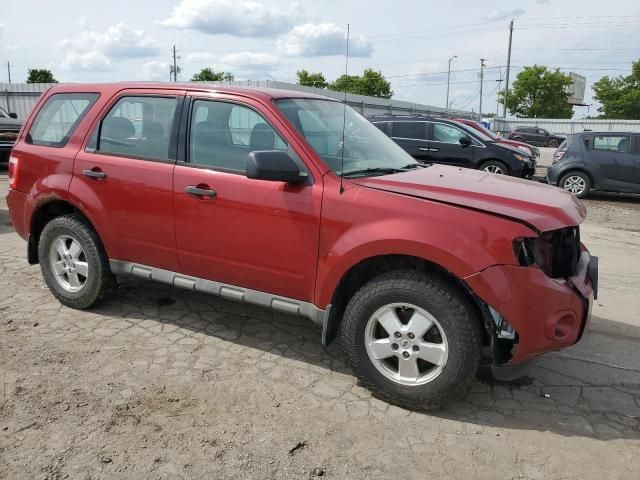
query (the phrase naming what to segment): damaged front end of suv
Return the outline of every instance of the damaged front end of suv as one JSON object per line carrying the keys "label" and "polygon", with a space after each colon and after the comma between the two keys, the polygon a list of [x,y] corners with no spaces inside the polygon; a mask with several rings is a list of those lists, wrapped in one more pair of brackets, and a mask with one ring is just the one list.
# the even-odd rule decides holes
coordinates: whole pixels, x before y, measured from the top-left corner
{"label": "damaged front end of suv", "polygon": [[514,241],[514,253],[520,266],[499,265],[493,266],[464,279],[480,300],[486,327],[490,334],[494,376],[503,381],[520,377],[532,359],[542,353],[565,348],[579,341],[586,327],[593,301],[597,296],[598,258],[591,255],[580,241],[579,226],[571,226],[541,233],[536,237],[519,238]]}

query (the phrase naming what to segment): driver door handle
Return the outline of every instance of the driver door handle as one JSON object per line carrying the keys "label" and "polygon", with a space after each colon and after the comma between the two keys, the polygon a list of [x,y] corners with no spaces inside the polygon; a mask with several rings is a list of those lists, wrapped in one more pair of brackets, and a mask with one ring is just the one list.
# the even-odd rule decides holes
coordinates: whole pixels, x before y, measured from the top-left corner
{"label": "driver door handle", "polygon": [[430,148],[429,151],[433,152],[437,152],[440,150],[436,148]]}
{"label": "driver door handle", "polygon": [[99,169],[97,167],[91,170],[87,169],[82,170],[83,175],[84,175],[91,178],[98,179],[106,178],[107,174],[103,172]]}
{"label": "driver door handle", "polygon": [[418,147],[418,150],[428,152],[426,151],[431,151],[431,149],[427,147]]}
{"label": "driver door handle", "polygon": [[193,185],[189,185],[184,189],[185,193],[196,196],[201,197],[216,197],[217,194],[214,190],[206,188],[201,188],[198,186]]}

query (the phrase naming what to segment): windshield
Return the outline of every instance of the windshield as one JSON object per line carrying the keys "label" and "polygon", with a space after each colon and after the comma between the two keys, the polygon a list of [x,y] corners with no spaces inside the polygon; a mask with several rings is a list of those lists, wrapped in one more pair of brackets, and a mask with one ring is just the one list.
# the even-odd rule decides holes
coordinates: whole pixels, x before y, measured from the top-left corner
{"label": "windshield", "polygon": [[[420,166],[416,161],[392,140],[366,119],[351,108],[339,102],[317,99],[284,99],[275,101],[278,107],[289,121],[307,141],[332,171],[339,175],[379,175]],[[345,126],[343,144],[343,123]],[[344,168],[341,167],[344,155]]]}
{"label": "windshield", "polygon": [[[486,134],[484,127],[480,124],[476,122],[477,128],[474,125],[473,127],[463,122],[460,122],[456,120],[450,120],[457,125],[461,126],[464,130],[485,142],[489,142],[494,140],[495,133],[494,135],[492,131],[490,134]],[[482,130],[477,129],[482,127]]]}
{"label": "windshield", "polygon": [[9,115],[1,106],[0,108],[0,118],[3,117],[7,117],[8,119]]}
{"label": "windshield", "polygon": [[475,122],[475,128],[484,134],[492,140],[496,140],[500,138],[496,133],[487,128],[482,124],[478,122]]}

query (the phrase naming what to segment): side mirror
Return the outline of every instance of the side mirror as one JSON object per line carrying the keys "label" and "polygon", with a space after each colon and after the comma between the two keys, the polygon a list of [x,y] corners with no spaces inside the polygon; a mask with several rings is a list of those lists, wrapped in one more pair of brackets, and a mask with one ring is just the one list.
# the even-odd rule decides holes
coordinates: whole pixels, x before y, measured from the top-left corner
{"label": "side mirror", "polygon": [[471,140],[468,136],[464,136],[459,139],[459,142],[462,146],[464,148],[469,147],[467,146],[471,145]]}
{"label": "side mirror", "polygon": [[13,113],[9,113],[9,117],[15,119],[19,118],[18,117],[17,114],[12,112]]}
{"label": "side mirror", "polygon": [[251,152],[248,159],[246,167],[246,175],[248,178],[261,180],[285,182],[293,184],[306,182],[307,177],[307,173],[302,173],[294,160],[285,151],[277,150],[264,150]]}

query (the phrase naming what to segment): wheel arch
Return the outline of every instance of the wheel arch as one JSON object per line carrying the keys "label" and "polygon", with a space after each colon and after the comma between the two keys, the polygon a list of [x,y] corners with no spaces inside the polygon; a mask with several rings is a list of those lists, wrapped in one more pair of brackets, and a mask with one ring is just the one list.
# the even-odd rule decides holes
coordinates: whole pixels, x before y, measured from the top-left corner
{"label": "wheel arch", "polygon": [[68,199],[58,197],[54,197],[37,205],[31,215],[28,243],[28,262],[33,265],[39,263],[38,252],[39,241],[43,230],[47,223],[53,219],[64,215],[73,214],[78,215],[89,226],[97,233],[97,229],[93,223],[83,210]]}
{"label": "wheel arch", "polygon": [[509,165],[503,160],[496,158],[486,158],[488,159],[483,159],[480,163],[478,167],[478,170],[482,170],[487,163],[492,162],[497,162],[501,164],[506,168],[508,175],[511,175],[511,169]]}
{"label": "wheel arch", "polygon": [[446,268],[432,261],[411,255],[403,254],[383,254],[366,258],[351,266],[342,276],[332,295],[330,312],[326,319],[323,328],[323,343],[326,347],[336,338],[345,308],[355,293],[371,279],[384,273],[397,270],[410,269],[436,276],[443,280],[461,295],[469,304],[481,324],[484,335],[483,341],[488,345],[489,337],[486,327],[484,308],[481,301],[464,281]]}

